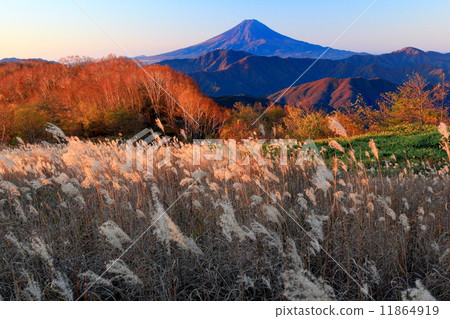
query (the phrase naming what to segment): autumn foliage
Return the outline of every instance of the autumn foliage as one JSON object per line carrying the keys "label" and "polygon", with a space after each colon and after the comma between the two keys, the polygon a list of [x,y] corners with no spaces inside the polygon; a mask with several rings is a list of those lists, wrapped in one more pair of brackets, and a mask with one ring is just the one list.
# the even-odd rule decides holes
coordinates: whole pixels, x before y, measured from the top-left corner
{"label": "autumn foliage", "polygon": [[122,58],[109,57],[96,62],[88,61],[80,63],[49,63],[35,61],[0,65],[0,138],[4,140],[17,135],[30,141],[38,140],[45,132],[43,128],[47,122],[55,123],[71,136],[92,137],[121,134],[128,135],[136,133],[141,128],[155,126],[156,119],[160,119],[167,133],[179,134],[182,129],[188,138],[207,136],[216,132],[226,117],[226,110],[217,106],[213,101],[202,94],[194,81],[188,77],[167,67],[158,65],[139,67],[133,61]]}
{"label": "autumn foliage", "polygon": [[[163,129],[165,134],[191,140],[195,138],[216,137],[244,139],[252,135],[267,138],[279,138],[314,139],[334,136],[328,127],[328,114],[318,106],[299,103],[295,106],[265,105],[245,105],[238,102],[232,110],[220,107],[202,93],[196,83],[189,77],[166,66],[148,65],[141,68],[132,60],[110,56],[101,60],[70,58],[57,63],[34,61],[0,64],[0,143],[10,141],[17,136],[31,143],[48,137],[45,128],[48,122],[54,123],[67,134],[87,138],[113,136],[131,136],[145,128]],[[376,105],[367,105],[361,95],[354,101],[338,108],[332,114],[344,127],[350,136],[380,131],[392,126],[408,124],[423,125],[436,125],[441,122],[448,122],[448,112],[447,85],[444,77],[441,84],[431,85],[418,75],[413,73],[397,91],[384,94]]]}
{"label": "autumn foliage", "polygon": [[[369,133],[381,132],[397,126],[411,126],[415,129],[429,125],[436,126],[441,122],[449,122],[449,111],[447,95],[448,85],[442,76],[442,83],[436,84],[430,84],[418,74],[413,74],[395,91],[381,95],[375,106],[366,103],[362,95],[358,95],[356,100],[343,105],[336,109],[330,114],[326,112],[318,106],[299,103],[296,107],[288,105],[281,107],[268,104],[265,108],[260,105],[250,106],[236,105],[229,119],[221,131],[222,137],[245,138],[252,134],[267,138],[278,138],[315,139],[332,137],[336,135],[329,128],[329,119],[330,115],[340,122],[349,136],[354,136]],[[257,118],[257,124],[253,124]],[[260,129],[261,124],[264,129]]]}

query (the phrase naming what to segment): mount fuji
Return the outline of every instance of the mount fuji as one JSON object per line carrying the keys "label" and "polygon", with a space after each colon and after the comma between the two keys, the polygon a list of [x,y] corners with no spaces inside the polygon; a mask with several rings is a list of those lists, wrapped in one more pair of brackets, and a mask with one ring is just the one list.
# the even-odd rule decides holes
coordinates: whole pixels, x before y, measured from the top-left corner
{"label": "mount fuji", "polygon": [[[231,29],[221,34],[203,42],[189,47],[166,53],[152,56],[138,56],[137,59],[144,63],[155,63],[164,60],[196,58],[210,51],[219,49],[224,50],[244,51],[256,55],[301,58],[317,58],[328,48],[322,46],[301,41],[285,36],[271,29],[262,23],[256,20],[245,20]],[[331,48],[324,54],[323,58],[330,59],[343,59],[359,53]]]}

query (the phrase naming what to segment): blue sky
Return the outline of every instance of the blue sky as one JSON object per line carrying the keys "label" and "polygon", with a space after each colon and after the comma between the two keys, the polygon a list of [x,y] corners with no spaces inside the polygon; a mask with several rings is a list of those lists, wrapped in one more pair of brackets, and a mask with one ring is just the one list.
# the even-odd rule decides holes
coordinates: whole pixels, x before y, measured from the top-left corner
{"label": "blue sky", "polygon": [[[331,44],[373,0],[293,0],[273,1],[239,0],[217,1],[195,0],[184,1],[176,0],[153,1],[133,0],[124,1],[112,0],[77,0],[132,55],[149,55],[161,53],[198,43],[227,30],[245,19],[256,19],[278,32],[296,39],[326,46]],[[72,0],[0,0],[0,58],[11,57],[37,57],[52,59],[73,55],[100,57],[111,53],[123,56],[123,51],[77,7]],[[334,47],[340,49],[378,53],[388,52],[408,46],[443,52],[450,52],[450,0],[379,0],[375,5]]]}

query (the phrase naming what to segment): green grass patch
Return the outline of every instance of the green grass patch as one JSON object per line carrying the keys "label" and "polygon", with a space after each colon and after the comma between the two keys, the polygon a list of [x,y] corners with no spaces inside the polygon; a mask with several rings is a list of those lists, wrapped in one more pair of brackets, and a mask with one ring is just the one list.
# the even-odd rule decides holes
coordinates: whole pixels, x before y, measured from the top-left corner
{"label": "green grass patch", "polygon": [[[373,157],[368,144],[371,138],[373,139],[379,151],[379,156],[381,161],[386,160],[393,162],[392,155],[395,155],[398,163],[406,162],[407,159],[412,162],[423,161],[427,161],[433,164],[439,164],[448,159],[445,152],[440,146],[441,136],[436,127],[426,127],[420,130],[412,130],[402,127],[395,127],[387,131],[376,134],[370,134],[352,137],[348,140],[344,138],[335,139],[347,150],[350,150],[350,143],[355,152],[356,157],[365,163],[369,163]],[[344,155],[339,151],[333,149],[327,145],[333,139],[325,139],[316,141],[318,148],[324,147],[327,150],[324,155],[328,159],[337,156],[341,159]],[[371,158],[366,157],[366,152],[370,153]]]}

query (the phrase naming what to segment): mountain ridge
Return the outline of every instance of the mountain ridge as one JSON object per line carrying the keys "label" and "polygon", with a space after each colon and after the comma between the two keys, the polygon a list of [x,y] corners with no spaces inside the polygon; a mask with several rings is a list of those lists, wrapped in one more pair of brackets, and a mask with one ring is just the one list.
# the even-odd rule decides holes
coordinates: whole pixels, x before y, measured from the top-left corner
{"label": "mountain ridge", "polygon": [[0,59],[0,63],[9,63],[26,62],[32,61],[45,62],[49,62],[51,63],[55,61],[51,61],[39,58],[30,58],[22,59],[13,57],[11,58],[6,58]]}
{"label": "mountain ridge", "polygon": [[199,57],[192,59],[182,59],[166,60],[157,63],[163,65],[167,65],[173,68],[178,71],[185,73],[191,73],[195,72],[204,71],[210,72],[223,70],[230,65],[252,54],[242,51],[226,50],[222,50],[218,49],[216,50],[210,51]]}
{"label": "mountain ridge", "polygon": [[[299,59],[295,58],[268,57],[255,55],[229,50],[220,50],[207,53],[201,57],[195,59],[173,60],[160,62],[175,69],[186,73],[195,79],[204,93],[214,97],[228,95],[238,95],[267,96],[291,85],[315,60],[306,58]],[[409,55],[405,53],[390,53],[382,56],[380,61],[377,56],[360,56],[361,60],[355,60],[355,56],[341,60],[319,59],[314,65],[296,84],[298,85],[328,77],[343,79],[347,78],[362,77],[366,79],[380,78],[398,85],[407,79],[407,75],[417,72],[431,82],[440,82],[440,74],[444,73],[450,76],[450,68],[442,68],[432,65],[434,52],[429,58],[422,57],[418,60],[416,55]],[[437,64],[445,66],[446,54],[440,54]]]}
{"label": "mountain ridge", "polygon": [[360,66],[374,63],[386,67],[394,67],[407,66],[423,64],[430,64],[440,68],[450,69],[450,53],[441,53],[433,51],[425,51],[411,47],[407,47],[388,53],[377,55],[355,55],[345,59],[346,62]]}
{"label": "mountain ridge", "polygon": [[269,100],[276,101],[282,104],[288,104],[296,106],[299,102],[305,105],[313,105],[320,106],[327,111],[331,111],[340,107],[347,103],[354,102],[360,93],[363,97],[365,102],[373,106],[383,92],[396,91],[397,85],[385,80],[377,78],[368,80],[360,77],[342,79],[332,78],[326,78],[292,87],[287,91],[283,89],[267,97]]}

